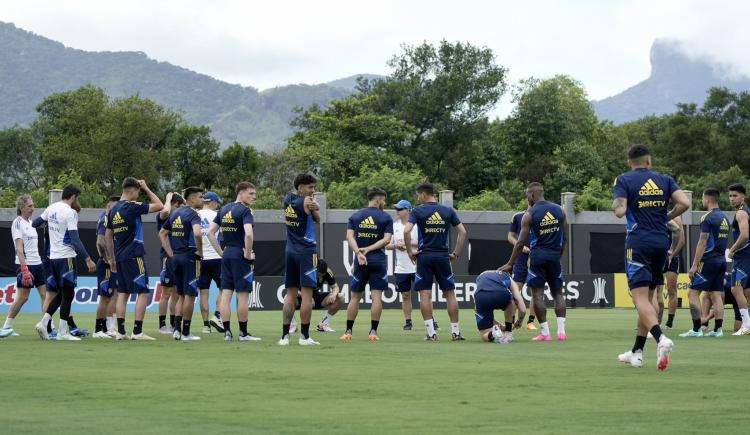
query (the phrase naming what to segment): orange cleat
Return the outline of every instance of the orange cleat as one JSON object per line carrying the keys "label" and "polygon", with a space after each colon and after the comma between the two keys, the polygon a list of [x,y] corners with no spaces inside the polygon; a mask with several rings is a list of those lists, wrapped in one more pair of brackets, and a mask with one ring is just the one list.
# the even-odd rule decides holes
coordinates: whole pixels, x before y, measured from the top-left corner
{"label": "orange cleat", "polygon": [[352,334],[347,332],[348,333],[346,333],[340,337],[341,340],[346,341],[351,341],[352,339]]}

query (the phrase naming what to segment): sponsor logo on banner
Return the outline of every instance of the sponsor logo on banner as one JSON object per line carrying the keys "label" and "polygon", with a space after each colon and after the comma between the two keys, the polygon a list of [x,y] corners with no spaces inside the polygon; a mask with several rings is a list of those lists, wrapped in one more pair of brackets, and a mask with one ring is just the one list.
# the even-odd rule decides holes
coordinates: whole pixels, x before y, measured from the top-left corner
{"label": "sponsor logo on banner", "polygon": [[259,282],[254,280],[253,285],[253,289],[249,296],[249,308],[263,309],[264,307],[261,301],[260,296],[260,291],[262,284]]}
{"label": "sponsor logo on banner", "polygon": [[[615,301],[614,306],[617,308],[635,308],[630,293],[627,276],[625,273],[614,273],[615,293]],[[690,286],[690,279],[688,273],[678,273],[677,292],[678,302],[682,302],[677,306],[680,308],[689,308],[688,293]],[[668,296],[666,286],[663,288],[663,299],[666,300]]]}

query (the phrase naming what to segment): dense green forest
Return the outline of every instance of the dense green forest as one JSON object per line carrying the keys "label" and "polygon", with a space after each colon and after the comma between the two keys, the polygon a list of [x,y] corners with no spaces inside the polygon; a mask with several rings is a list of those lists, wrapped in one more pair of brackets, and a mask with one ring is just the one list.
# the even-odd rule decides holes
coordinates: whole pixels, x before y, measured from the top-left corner
{"label": "dense green forest", "polygon": [[[748,182],[750,162],[750,94],[712,87],[702,107],[689,102],[677,105],[674,113],[641,119],[618,126],[597,119],[582,84],[564,75],[543,79],[531,78],[510,86],[506,71],[489,48],[444,41],[434,45],[406,46],[388,62],[392,72],[382,79],[360,80],[355,93],[324,106],[297,108],[290,124],[294,132],[283,151],[261,152],[250,144],[235,143],[223,151],[208,127],[190,124],[182,115],[141,96],[110,97],[100,88],[91,85],[49,95],[37,106],[37,118],[27,127],[13,126],[0,131],[0,206],[13,207],[16,194],[31,191],[38,206],[45,206],[47,189],[75,181],[84,188],[83,207],[100,207],[107,196],[119,192],[119,180],[128,175],[144,178],[161,193],[197,184],[230,198],[234,183],[249,179],[260,187],[257,208],[278,209],[297,172],[315,173],[332,209],[361,207],[366,188],[376,185],[385,189],[393,202],[403,197],[412,199],[415,185],[428,179],[440,187],[454,190],[457,208],[465,210],[510,210],[523,208],[523,188],[528,181],[543,181],[550,199],[558,199],[561,191],[577,192],[577,206],[582,210],[609,210],[613,178],[627,169],[625,151],[632,142],[651,146],[656,168],[674,176],[683,188],[698,191],[708,186],[723,188],[731,182]],[[516,106],[507,119],[490,119],[489,114],[502,96],[510,93]]]}

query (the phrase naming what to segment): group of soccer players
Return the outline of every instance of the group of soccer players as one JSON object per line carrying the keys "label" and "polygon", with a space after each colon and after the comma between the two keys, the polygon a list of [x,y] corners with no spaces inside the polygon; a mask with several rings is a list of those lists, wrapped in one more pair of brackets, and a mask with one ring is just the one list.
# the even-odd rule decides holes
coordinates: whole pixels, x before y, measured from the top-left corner
{"label": "group of soccer players", "polygon": [[[161,244],[161,282],[164,293],[159,308],[159,331],[183,342],[201,339],[190,331],[195,301],[199,296],[204,333],[223,331],[226,342],[235,339],[230,325],[232,298],[236,294],[240,342],[261,340],[248,332],[248,304],[253,285],[253,214],[251,208],[256,199],[255,185],[244,181],[235,186],[236,201],[225,205],[217,194],[194,186],[168,196],[163,204],[142,179],[125,178],[121,196],[110,198],[97,226],[98,263],[94,264],[79,238],[77,229],[80,189],[72,184],[63,190],[62,200],[51,205],[32,223],[33,201],[27,194],[17,198],[18,217],[12,225],[17,267],[19,295],[2,330],[4,335],[12,334],[12,322],[34,286],[42,295],[44,315],[35,328],[42,339],[50,339],[52,314],[61,310],[57,340],[80,340],[70,312],[76,281],[75,257],[84,258],[90,271],[97,270],[100,297],[94,337],[153,341],[142,329],[149,291],[141,216],[158,212],[157,227]],[[404,331],[413,329],[411,290],[417,291],[428,342],[437,340],[437,327],[432,314],[432,286],[435,281],[446,298],[453,342],[464,340],[459,327],[459,312],[451,263],[462,253],[467,234],[454,209],[436,202],[434,187],[426,182],[415,189],[420,206],[413,208],[406,199],[396,203],[397,221],[384,211],[388,193],[376,187],[367,191],[366,206],[350,216],[345,237],[354,257],[343,342],[352,340],[361,301],[368,286],[372,297],[369,340],[377,342],[383,292],[389,284],[385,249],[396,251],[395,277],[405,316]],[[634,367],[643,367],[643,352],[648,336],[657,341],[657,369],[666,371],[674,344],[661,330],[665,278],[669,297],[667,328],[672,329],[676,307],[676,281],[684,235],[680,217],[689,207],[689,200],[671,177],[651,170],[651,154],[645,146],[635,145],[627,153],[631,170],[615,179],[613,210],[616,216],[626,218],[626,272],[631,295],[638,314],[636,344],[617,359]],[[532,330],[535,316],[540,330],[534,341],[552,341],[544,297],[547,287],[554,301],[557,341],[568,340],[561,260],[569,237],[565,213],[560,206],[545,199],[541,183],[530,183],[526,191],[529,209],[515,215],[507,239],[515,245],[508,261],[496,270],[478,275],[474,314],[482,342],[511,343],[513,330],[521,327],[527,310],[520,290],[527,284],[532,296],[531,313],[526,328]],[[750,285],[750,209],[745,203],[745,186],[734,184],[728,187],[729,199],[736,212],[733,223],[719,207],[720,190],[707,187],[701,199],[707,212],[701,219],[699,240],[689,274],[691,281],[689,296],[693,327],[681,337],[722,336],[724,303],[734,304],[739,322],[734,335],[750,335],[750,321],[746,292]],[[328,308],[316,330],[331,333],[330,320],[344,302],[331,269],[319,258],[315,223],[319,222],[319,206],[314,197],[317,179],[306,173],[294,179],[294,191],[285,197],[283,205],[287,234],[285,257],[285,294],[279,345],[290,345],[290,335],[300,329],[299,345],[319,345],[310,335],[312,308]],[[135,318],[131,335],[125,333],[125,312],[130,295],[136,295]],[[208,289],[213,280],[220,290],[213,319],[209,319]],[[39,255],[36,228],[45,224],[47,263]],[[725,250],[733,261],[731,274],[727,274]],[[494,311],[504,311],[504,322],[495,321]],[[455,246],[451,249],[451,230],[457,233]],[[710,318],[716,322],[713,331],[706,329]],[[300,325],[296,325],[295,310],[300,310]],[[170,310],[170,326],[166,325],[166,310]],[[735,243],[729,246],[730,225]],[[326,282],[332,291],[320,292]],[[148,202],[137,202],[142,193]],[[701,302],[700,292],[708,294]]]}

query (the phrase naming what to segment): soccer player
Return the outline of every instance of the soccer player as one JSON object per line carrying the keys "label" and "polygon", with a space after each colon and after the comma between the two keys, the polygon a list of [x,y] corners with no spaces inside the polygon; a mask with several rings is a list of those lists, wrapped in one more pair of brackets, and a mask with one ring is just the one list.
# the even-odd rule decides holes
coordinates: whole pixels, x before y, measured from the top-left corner
{"label": "soccer player", "polygon": [[[78,211],[80,207],[79,199],[81,194],[80,187],[70,184],[63,188],[62,199],[46,208],[41,216],[37,217],[32,224],[35,228],[45,223],[48,227],[50,243],[49,250],[49,266],[47,281],[48,288],[53,287],[58,291],[55,297],[60,299],[60,325],[57,340],[80,341],[78,337],[71,334],[69,322],[71,307],[75,294],[75,288],[77,284],[76,256],[80,256],[85,259],[89,272],[94,272],[96,268],[79,237],[78,230]],[[42,319],[35,327],[41,339],[48,339],[47,325],[54,313],[54,305],[51,301],[47,301],[48,308]]]}
{"label": "soccer player", "polygon": [[[105,208],[97,222],[96,231],[97,236],[96,243],[96,247],[99,257],[97,264],[97,290],[99,298],[97,308],[94,338],[108,339],[114,336],[114,321],[110,326],[110,320],[112,315],[116,310],[116,298],[112,298],[118,286],[117,274],[111,272],[109,261],[107,254],[105,238],[108,214],[111,209],[121,198],[112,195],[107,201]],[[112,334],[108,334],[111,330]]]}
{"label": "soccer player", "polygon": [[[685,236],[682,222],[682,218],[678,216],[674,219],[669,221],[668,227],[670,242],[670,248],[668,252],[668,256],[664,271],[668,297],[667,307],[668,309],[668,318],[665,326],[668,330],[672,328],[677,309],[677,284],[681,253],[685,243]],[[664,303],[663,302],[663,286],[659,286],[656,291],[659,305],[660,303],[659,323],[661,323]]]}
{"label": "soccer player", "polygon": [[350,289],[352,294],[347,310],[347,324],[345,333],[340,339],[347,341],[352,340],[353,327],[359,310],[359,304],[369,283],[372,298],[371,309],[371,327],[368,335],[369,341],[379,341],[377,331],[382,311],[382,292],[388,288],[388,269],[384,248],[390,242],[393,232],[393,220],[383,209],[387,197],[386,192],[376,187],[367,191],[368,206],[354,213],[349,219],[347,227],[346,239],[356,258],[353,267]]}
{"label": "soccer player", "polygon": [[[337,284],[334,273],[325,260],[321,258],[318,260],[317,273],[317,286],[313,293],[314,309],[326,309],[326,312],[315,329],[319,332],[336,332],[330,327],[330,322],[333,317],[340,309],[344,301],[344,296]],[[298,294],[296,308],[299,311],[302,301],[301,295]],[[290,328],[290,332],[295,332],[297,327],[294,317]],[[329,291],[325,291],[324,284],[327,284]]]}
{"label": "soccer player", "polygon": [[[465,340],[460,332],[458,303],[455,296],[455,277],[452,270],[451,261],[457,259],[463,248],[467,233],[456,212],[450,207],[436,203],[434,187],[431,183],[425,183],[417,187],[417,197],[421,205],[413,209],[404,230],[404,244],[410,259],[416,263],[415,288],[420,293],[420,307],[427,331],[426,341],[437,341],[433,316],[432,297],[432,284],[436,280],[446,300],[451,324],[452,340],[457,341]],[[449,247],[451,226],[457,229],[457,242],[454,250],[450,252]],[[411,231],[416,224],[418,231],[418,249],[414,251],[411,240]]]}
{"label": "soccer player", "polygon": [[[159,333],[169,335],[180,329],[181,321],[175,314],[176,299],[177,299],[173,269],[171,261],[163,247],[160,247],[160,262],[161,266],[160,277],[160,283],[162,290],[162,296],[159,303]],[[156,230],[158,235],[163,225],[168,219],[171,213],[185,203],[184,198],[179,193],[173,192],[169,192],[166,196],[162,210],[156,216]],[[166,316],[168,308],[170,312],[170,326],[166,326]]]}
{"label": "soccer player", "polygon": [[[657,370],[666,370],[670,362],[670,354],[675,344],[663,334],[658,323],[657,314],[652,304],[653,292],[658,286],[663,284],[664,277],[661,271],[666,260],[669,247],[669,241],[666,229],[668,221],[683,214],[690,206],[688,198],[671,177],[651,170],[651,157],[649,149],[642,145],[632,145],[628,151],[628,163],[632,170],[617,177],[615,181],[614,191],[613,212],[618,218],[627,217],[626,254],[626,269],[629,287],[633,301],[638,313],[638,331],[633,349],[618,356],[619,361],[637,368],[643,367],[643,352],[649,331],[657,342]],[[667,211],[670,198],[675,204],[674,209]]]}
{"label": "soccer player", "polygon": [[728,258],[733,259],[732,276],[732,294],[739,308],[742,319],[742,327],[733,334],[737,336],[742,335],[750,335],[750,316],[748,312],[748,302],[745,294],[750,288],[750,253],[749,230],[750,208],[745,204],[746,189],[742,184],[736,183],[728,186],[730,204],[735,208],[736,212],[732,224],[734,243],[727,254]]}
{"label": "soccer player", "polygon": [[[506,272],[494,271],[484,271],[476,278],[476,290],[474,294],[475,310],[475,317],[481,340],[485,342],[506,344],[513,341],[512,331],[514,327],[513,320],[514,313],[512,287],[517,285]],[[494,318],[494,310],[504,310],[504,328]],[[523,317],[519,317],[516,323],[516,328],[522,324]]]}
{"label": "soccer player", "polygon": [[215,306],[214,318],[209,321],[209,304],[210,284],[213,281],[218,289],[221,290],[221,257],[213,247],[208,239],[208,233],[211,223],[215,220],[218,208],[224,203],[217,193],[213,192],[206,192],[203,196],[203,208],[198,211],[201,221],[201,225],[203,244],[203,260],[201,264],[201,273],[198,281],[200,292],[200,308],[203,321],[203,326],[202,333],[206,334],[211,332],[211,325],[222,333],[224,332],[219,309],[221,292],[219,291],[217,295]]}
{"label": "soccer player", "polygon": [[[405,324],[402,329],[405,331],[409,331],[413,329],[412,316],[412,301],[411,292],[414,285],[416,269],[415,265],[407,255],[404,239],[404,229],[407,223],[412,207],[411,203],[405,199],[399,201],[395,206],[398,219],[393,222],[393,235],[391,243],[386,246],[386,249],[395,251],[396,263],[394,271],[394,276],[396,284],[396,291],[401,295],[402,301],[402,308],[405,320]],[[413,226],[410,236],[413,250],[417,248],[418,232],[417,226]]]}
{"label": "soccer player", "polygon": [[706,335],[712,337],[720,337],[724,335],[722,330],[724,305],[723,297],[724,285],[724,277],[726,270],[725,254],[729,233],[729,222],[725,213],[719,208],[720,192],[714,188],[706,188],[702,196],[702,204],[708,212],[701,217],[700,230],[700,237],[695,250],[693,263],[689,271],[691,282],[689,293],[690,308],[693,324],[692,329],[680,335],[680,337],[700,337],[704,335],[701,329],[702,320],[708,318],[708,311],[703,312],[701,308],[700,292],[707,291],[714,309],[715,329]]}
{"label": "soccer player", "polygon": [[528,185],[526,193],[530,208],[524,213],[521,223],[521,231],[510,258],[507,263],[499,268],[500,271],[510,272],[528,239],[530,248],[528,274],[526,284],[531,289],[533,306],[540,324],[540,334],[533,338],[534,341],[550,341],[551,337],[546,315],[546,308],[544,298],[545,284],[548,284],[555,303],[555,312],[557,320],[557,341],[568,340],[565,328],[566,312],[566,304],[563,292],[563,277],[561,259],[568,237],[568,228],[564,211],[560,206],[545,199],[543,185],[535,182]]}
{"label": "soccer player", "polygon": [[[225,336],[224,340],[229,342],[233,340],[230,324],[232,294],[237,292],[237,314],[240,332],[238,341],[257,341],[261,339],[250,334],[247,329],[248,319],[249,294],[253,289],[253,264],[255,257],[252,249],[254,238],[253,232],[254,218],[250,207],[256,200],[257,191],[254,185],[249,182],[239,182],[235,188],[236,196],[235,202],[223,206],[215,218],[209,229],[208,235],[209,241],[216,252],[222,257],[220,313]],[[217,235],[221,228],[224,249],[218,244]]]}
{"label": "soccer player", "polygon": [[[513,265],[512,276],[519,294],[524,286],[528,276],[528,262],[530,249],[527,243],[523,248],[517,259]],[[510,244],[515,246],[521,229],[521,222],[525,212],[520,212],[513,215],[507,236],[507,240]],[[533,304],[530,304],[529,309],[530,313],[526,327],[527,330],[536,330],[534,323],[535,317]],[[520,316],[520,310],[525,307],[525,301],[523,304],[518,306]]]}
{"label": "soccer player", "polygon": [[15,250],[15,260],[17,280],[16,286],[18,290],[16,298],[13,304],[10,308],[2,330],[6,335],[17,335],[13,329],[13,323],[15,318],[28,299],[31,288],[36,287],[42,302],[42,312],[46,310],[44,303],[46,299],[46,275],[38,247],[38,234],[30,220],[34,210],[34,202],[29,194],[19,195],[16,201],[17,209],[17,216],[11,224],[11,234]]}
{"label": "soccer player", "polygon": [[162,227],[159,234],[161,244],[172,264],[173,275],[176,286],[177,294],[175,305],[175,312],[176,318],[182,318],[182,324],[176,324],[173,337],[177,340],[186,341],[193,341],[200,340],[200,336],[191,335],[191,323],[195,303],[195,299],[198,295],[198,281],[203,253],[201,230],[201,221],[197,211],[203,205],[203,189],[198,187],[187,187],[184,192],[186,204],[173,211]]}
{"label": "soccer player", "polygon": [[310,174],[299,174],[294,181],[295,190],[286,196],[283,204],[287,231],[287,239],[285,251],[285,283],[286,291],[283,308],[282,335],[278,344],[284,346],[289,345],[289,336],[290,326],[295,310],[297,296],[300,292],[302,296],[302,302],[300,310],[301,334],[298,343],[304,346],[314,346],[320,344],[309,336],[309,329],[313,305],[312,291],[317,285],[317,237],[315,231],[314,224],[320,221],[318,210],[320,205],[313,199],[317,180]]}
{"label": "soccer player", "polygon": [[[145,266],[142,215],[159,211],[164,207],[158,196],[151,191],[145,181],[127,177],[123,180],[121,198],[109,211],[105,236],[108,257],[110,261],[110,270],[119,276],[116,312],[117,316],[117,331],[114,337],[118,340],[126,340],[125,319],[128,300],[131,294],[137,294],[135,310],[134,324],[131,340],[155,340],[143,332],[143,323],[149,298],[148,274]],[[142,190],[147,196],[149,204],[136,202]]]}

